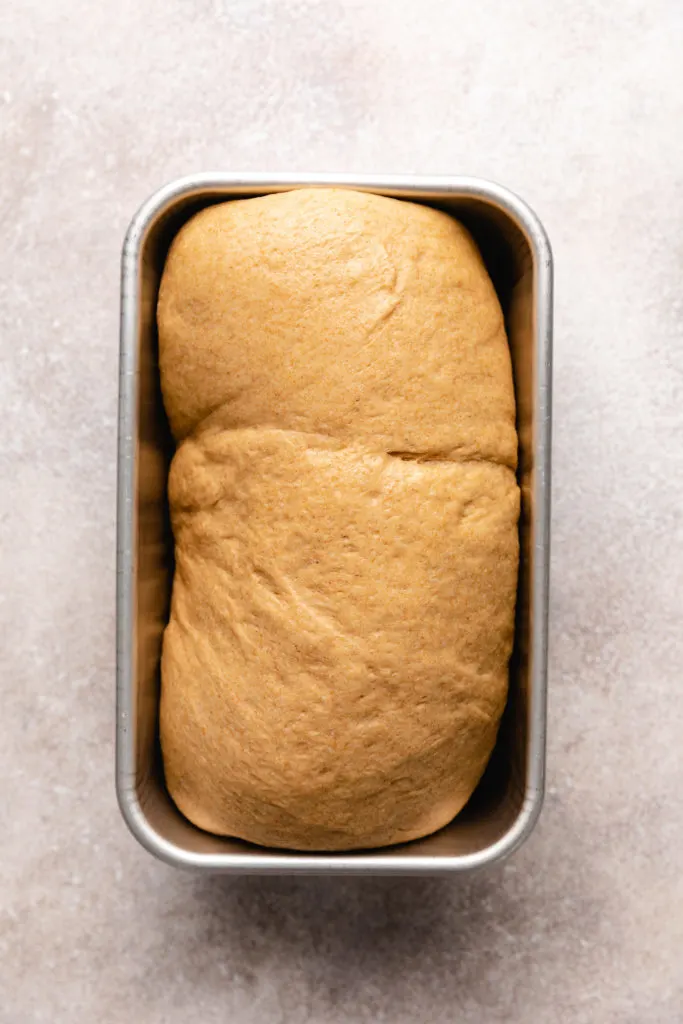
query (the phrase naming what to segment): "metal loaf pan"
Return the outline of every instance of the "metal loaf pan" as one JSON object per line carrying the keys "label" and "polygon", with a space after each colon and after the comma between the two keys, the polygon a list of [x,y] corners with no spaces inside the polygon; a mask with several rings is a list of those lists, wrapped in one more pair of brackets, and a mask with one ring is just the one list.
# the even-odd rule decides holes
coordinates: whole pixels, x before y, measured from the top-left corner
{"label": "metal loaf pan", "polygon": [[[116,786],[121,812],[133,834],[147,850],[170,864],[208,872],[344,874],[414,874],[459,873],[496,862],[519,846],[532,831],[543,801],[545,752],[549,538],[552,299],[552,253],[542,225],[525,203],[501,186],[470,178],[357,178],[323,175],[299,177],[216,173],[184,178],[160,190],[145,203],[131,223],[123,248],[118,473]],[[466,223],[477,239],[503,306],[512,350],[520,443],[519,479],[522,491],[521,562],[515,649],[511,665],[510,696],[492,761],[468,806],[449,826],[429,838],[383,850],[337,854],[309,854],[263,849],[201,832],[180,815],[165,790],[157,730],[161,638],[168,614],[174,555],[166,499],[166,479],[173,448],[160,397],[155,314],[158,284],[171,239],[186,219],[207,204],[291,189],[303,186],[344,186],[435,205],[449,211]]]}

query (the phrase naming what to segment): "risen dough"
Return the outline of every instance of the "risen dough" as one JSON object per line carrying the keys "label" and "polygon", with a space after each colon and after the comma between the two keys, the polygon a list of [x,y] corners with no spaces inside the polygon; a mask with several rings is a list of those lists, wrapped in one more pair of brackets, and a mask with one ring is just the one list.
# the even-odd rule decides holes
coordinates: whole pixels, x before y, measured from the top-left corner
{"label": "risen dough", "polygon": [[468,800],[490,756],[506,696],[518,566],[516,440],[510,360],[499,303],[475,245],[463,227],[444,213],[409,203],[348,190],[299,190],[207,208],[188,222],[173,242],[162,280],[158,312],[161,374],[165,404],[178,445],[168,485],[177,558],[170,621],[165,634],[162,663],[161,738],[168,789],[182,812],[201,828],[271,846],[324,850],[380,846],[422,836],[448,823]]}

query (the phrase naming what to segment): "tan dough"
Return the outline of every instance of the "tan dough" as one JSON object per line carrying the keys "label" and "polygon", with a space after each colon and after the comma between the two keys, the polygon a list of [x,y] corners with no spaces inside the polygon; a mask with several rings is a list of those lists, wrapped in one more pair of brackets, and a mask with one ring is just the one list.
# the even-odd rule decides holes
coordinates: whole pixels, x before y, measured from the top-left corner
{"label": "tan dough", "polygon": [[158,307],[160,361],[165,404],[178,445],[168,484],[177,558],[170,621],[165,633],[162,663],[161,738],[168,789],[181,811],[200,828],[270,846],[315,850],[340,850],[392,844],[428,834],[449,822],[468,801],[490,756],[506,697],[518,563],[515,409],[510,359],[499,303],[475,245],[463,227],[444,213],[414,204],[345,190],[308,189],[209,207],[189,221],[175,239],[164,271]]}

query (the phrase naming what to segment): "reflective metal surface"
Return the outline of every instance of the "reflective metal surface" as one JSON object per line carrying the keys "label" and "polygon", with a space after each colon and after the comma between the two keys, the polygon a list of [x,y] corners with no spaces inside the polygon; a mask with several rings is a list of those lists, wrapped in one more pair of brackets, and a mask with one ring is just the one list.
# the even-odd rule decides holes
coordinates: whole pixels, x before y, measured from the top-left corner
{"label": "reflective metal surface", "polygon": [[[501,186],[471,178],[353,178],[341,176],[245,176],[216,173],[185,178],[158,191],[141,209],[131,223],[123,249],[119,422],[117,597],[117,743],[116,786],[121,811],[131,831],[147,850],[169,863],[198,870],[251,873],[426,874],[468,871],[498,861],[522,843],[534,827],[543,799],[545,755],[549,525],[552,310],[552,255],[542,224],[522,201]],[[519,480],[522,492],[521,561],[515,650],[512,658],[510,697],[491,764],[467,808],[445,829],[425,839],[384,850],[338,854],[305,854],[266,850],[200,832],[180,815],[165,791],[157,733],[160,644],[168,613],[173,566],[173,551],[166,500],[166,477],[173,448],[159,392],[155,311],[158,283],[171,238],[187,218],[206,204],[311,185],[350,187],[431,204],[452,212],[470,228],[479,243],[505,312],[513,359],[520,443]]]}

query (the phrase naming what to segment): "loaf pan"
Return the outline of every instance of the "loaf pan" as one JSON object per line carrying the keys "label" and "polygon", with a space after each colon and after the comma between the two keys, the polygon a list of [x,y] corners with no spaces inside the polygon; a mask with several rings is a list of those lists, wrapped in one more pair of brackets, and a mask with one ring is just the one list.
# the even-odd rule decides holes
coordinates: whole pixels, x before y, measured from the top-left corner
{"label": "loaf pan", "polygon": [[[544,229],[527,205],[504,187],[473,178],[355,178],[344,176],[240,175],[215,172],[178,180],[154,194],[135,215],[123,244],[118,471],[116,788],[121,812],[132,833],[146,849],[167,863],[206,872],[293,874],[409,874],[461,873],[497,862],[517,848],[531,833],[542,806],[545,760],[550,473],[552,302],[552,255]],[[521,560],[514,655],[511,664],[510,695],[494,754],[481,783],[464,811],[448,827],[425,839],[378,851],[320,854],[267,850],[199,831],[178,812],[165,789],[158,734],[161,639],[168,617],[173,568],[173,549],[166,495],[167,474],[173,446],[160,395],[155,311],[159,281],[170,242],[181,225],[199,209],[213,203],[282,191],[305,186],[347,187],[433,205],[453,213],[470,228],[480,247],[503,306],[512,352],[520,445],[519,481],[522,493]]]}

